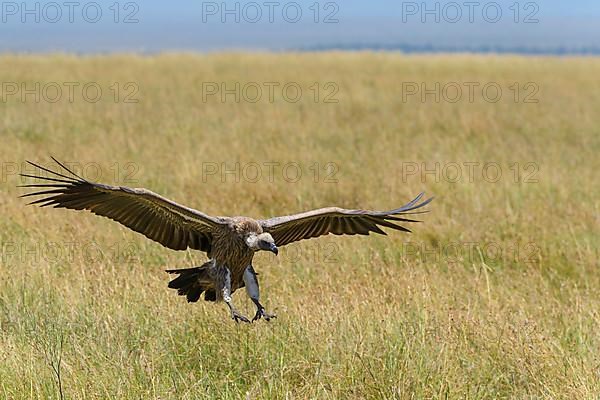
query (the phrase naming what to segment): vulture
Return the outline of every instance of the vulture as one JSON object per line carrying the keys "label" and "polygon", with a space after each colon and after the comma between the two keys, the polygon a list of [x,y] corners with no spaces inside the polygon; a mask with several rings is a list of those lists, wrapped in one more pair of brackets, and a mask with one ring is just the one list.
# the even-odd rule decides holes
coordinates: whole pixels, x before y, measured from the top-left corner
{"label": "vulture", "polygon": [[326,235],[368,235],[372,232],[377,234],[386,235],[382,227],[405,232],[411,231],[398,223],[420,222],[405,216],[427,212],[419,210],[433,199],[423,200],[424,192],[403,206],[389,211],[374,211],[328,207],[291,215],[259,220],[247,217],[234,217],[212,216],[177,203],[145,189],[109,185],[91,182],[77,175],[53,157],[59,167],[57,172],[28,161],[30,165],[47,172],[48,176],[25,174],[20,176],[39,180],[44,183],[34,183],[18,186],[33,189],[20,197],[42,196],[27,204],[89,211],[97,215],[109,218],[170,249],[179,250],[193,249],[205,252],[210,260],[200,266],[191,268],[167,270],[166,273],[177,275],[168,284],[169,288],[177,289],[179,295],[186,296],[188,302],[197,302],[203,293],[205,301],[223,301],[227,304],[232,320],[250,322],[248,318],[241,314],[232,303],[232,295],[237,289],[245,287],[247,294],[257,308],[253,321],[263,318],[268,321],[276,315],[267,313],[259,299],[259,283],[252,263],[255,252],[262,250],[278,254],[278,248],[294,242]]}

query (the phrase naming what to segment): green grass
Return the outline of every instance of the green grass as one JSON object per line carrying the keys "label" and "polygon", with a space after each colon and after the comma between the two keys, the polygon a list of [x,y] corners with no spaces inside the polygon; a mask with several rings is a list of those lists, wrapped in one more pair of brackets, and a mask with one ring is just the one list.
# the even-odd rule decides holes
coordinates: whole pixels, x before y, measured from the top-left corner
{"label": "green grass", "polygon": [[[105,92],[97,104],[63,98],[54,103],[10,96],[0,107],[2,178],[0,196],[0,399],[61,398],[67,399],[342,398],[594,399],[600,397],[600,337],[599,211],[600,127],[596,118],[600,107],[600,61],[594,58],[534,58],[459,55],[413,56],[361,53],[326,53],[318,54],[243,54],[75,57],[67,56],[0,56],[0,75],[4,83],[97,82]],[[149,188],[179,202],[214,215],[276,216],[328,205],[384,209],[400,206],[422,190],[437,197],[411,235],[392,232],[388,237],[328,237],[284,247],[278,258],[263,253],[254,258],[266,307],[279,315],[272,323],[233,324],[223,304],[188,304],[167,287],[165,268],[193,266],[205,259],[201,253],[172,252],[112,222],[86,213],[26,207],[17,173],[26,159],[50,165],[49,155],[86,166],[103,182]],[[202,83],[296,82],[304,89],[300,102],[290,104],[277,95],[274,102],[203,100]],[[496,82],[504,89],[500,102],[488,103],[477,94],[473,102],[403,100],[402,88],[404,83]],[[443,167],[470,162],[498,164],[503,175],[494,183],[477,168],[472,182],[464,178],[453,184],[448,175],[406,175],[407,166]],[[258,181],[202,174],[208,163],[279,163],[271,183],[264,174]],[[138,103],[113,102],[110,84],[136,83]],[[535,83],[538,103],[515,102],[509,85]],[[336,103],[315,102],[310,87],[317,81],[323,96],[328,81],[337,84]],[[304,171],[297,183],[282,178],[281,165],[294,162]],[[243,291],[233,298],[248,315],[254,310]],[[328,182],[328,162],[335,166],[334,182]]]}

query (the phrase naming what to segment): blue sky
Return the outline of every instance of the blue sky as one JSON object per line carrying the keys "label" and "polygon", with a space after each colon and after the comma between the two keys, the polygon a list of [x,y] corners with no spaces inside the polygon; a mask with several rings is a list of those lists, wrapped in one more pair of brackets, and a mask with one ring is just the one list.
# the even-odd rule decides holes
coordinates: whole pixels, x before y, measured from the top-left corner
{"label": "blue sky", "polygon": [[138,51],[145,52],[182,50],[211,51],[234,49],[259,49],[278,50],[335,46],[367,45],[398,45],[457,47],[504,47],[567,48],[600,47],[600,0],[577,0],[572,2],[555,0],[527,1],[506,0],[482,1],[461,0],[457,1],[394,1],[390,0],[294,1],[171,1],[148,0],[133,1],[76,1],[68,8],[63,1],[1,2],[0,29],[0,51],[23,52],[49,51],[88,52]]}

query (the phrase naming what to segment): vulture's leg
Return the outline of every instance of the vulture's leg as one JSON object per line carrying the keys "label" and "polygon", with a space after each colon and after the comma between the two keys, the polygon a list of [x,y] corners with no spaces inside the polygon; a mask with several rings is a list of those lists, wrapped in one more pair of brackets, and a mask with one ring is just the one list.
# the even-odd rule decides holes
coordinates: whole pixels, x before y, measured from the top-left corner
{"label": "vulture's leg", "polygon": [[259,301],[259,285],[256,273],[251,265],[246,268],[243,277],[246,289],[248,295],[257,307],[257,312],[252,320],[253,322],[263,317],[268,321],[273,318],[277,318],[275,314],[270,314],[266,313],[265,309]]}
{"label": "vulture's leg", "polygon": [[222,281],[221,289],[222,293],[222,297],[228,306],[230,310],[232,319],[233,319],[237,322],[242,321],[248,323],[250,322],[247,317],[239,313],[233,305],[231,295],[231,273],[229,268],[225,268],[225,273],[224,278]]}

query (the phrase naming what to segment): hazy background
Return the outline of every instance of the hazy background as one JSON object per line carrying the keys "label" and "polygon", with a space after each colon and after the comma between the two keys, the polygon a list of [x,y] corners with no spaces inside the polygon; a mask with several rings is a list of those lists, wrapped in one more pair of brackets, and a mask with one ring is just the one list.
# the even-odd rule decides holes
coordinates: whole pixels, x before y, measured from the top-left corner
{"label": "hazy background", "polygon": [[572,2],[548,0],[534,2],[522,1],[426,1],[406,2],[387,0],[368,2],[356,0],[331,1],[277,1],[237,2],[169,1],[148,0],[133,2],[111,0],[95,2],[32,2],[1,2],[0,37],[0,52],[68,52],[85,53],[108,52],[154,52],[184,50],[203,51],[232,50],[271,50],[360,49],[364,48],[412,51],[483,51],[532,53],[600,53],[600,2],[592,0],[579,0]]}

